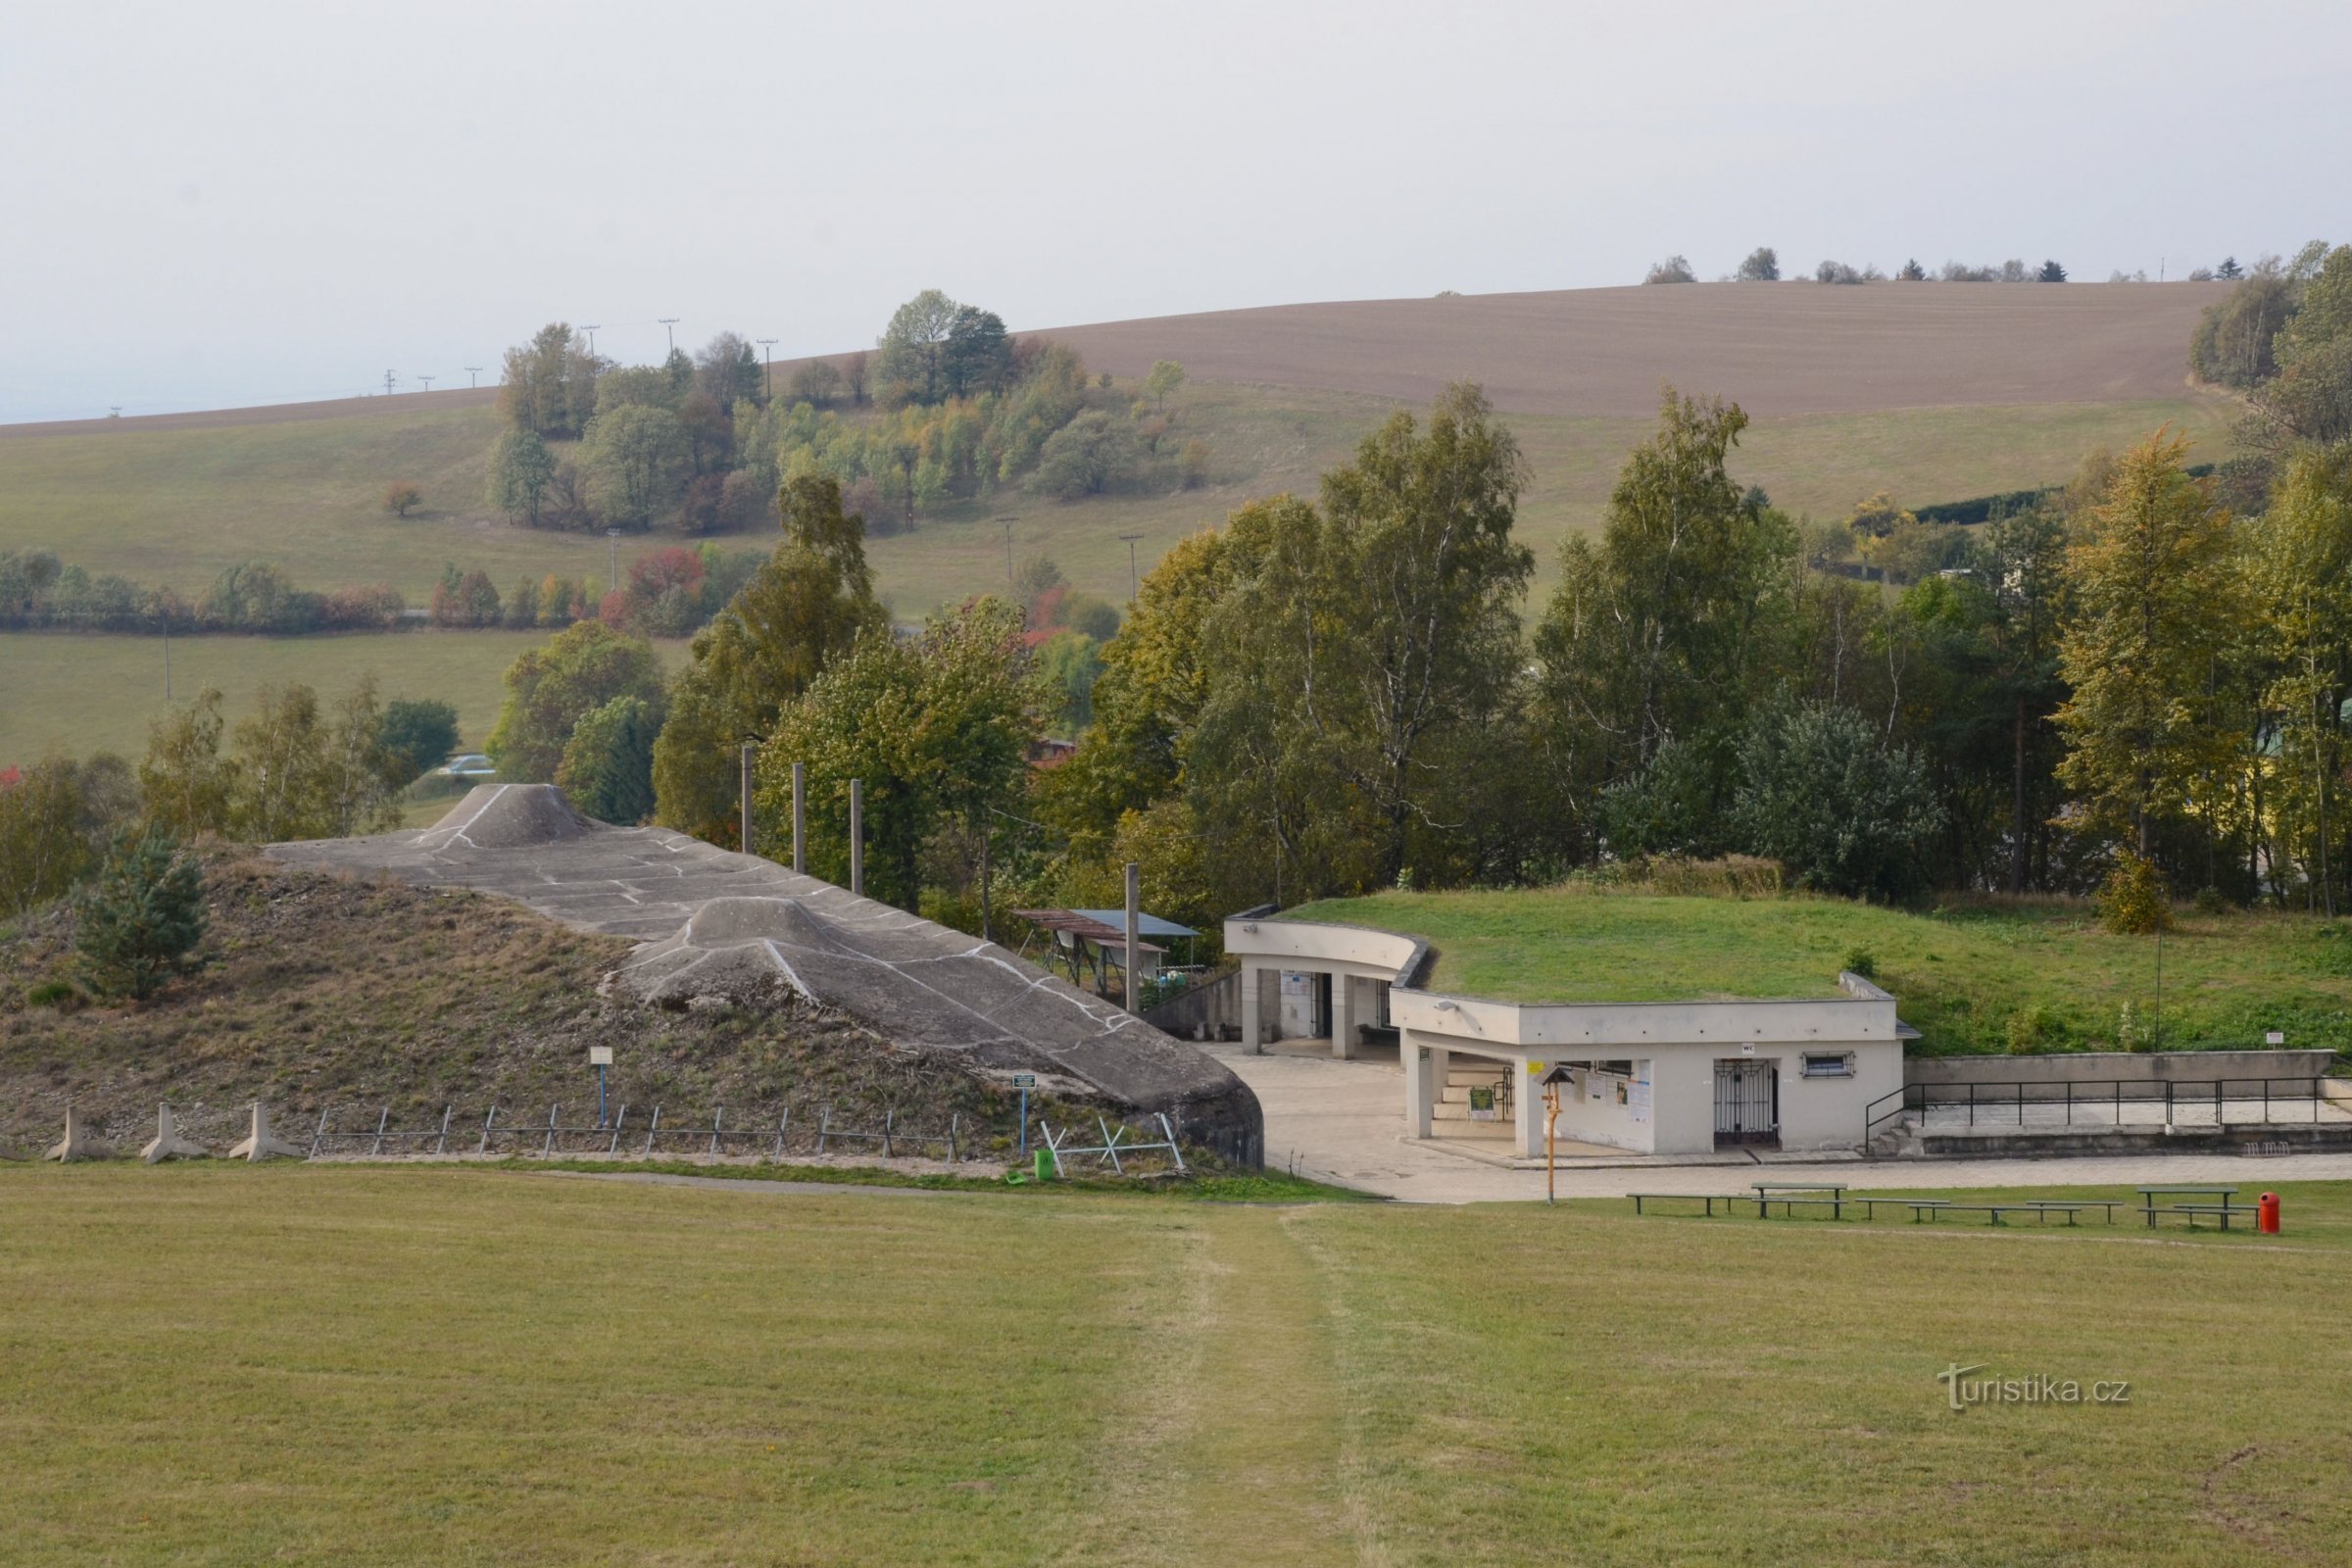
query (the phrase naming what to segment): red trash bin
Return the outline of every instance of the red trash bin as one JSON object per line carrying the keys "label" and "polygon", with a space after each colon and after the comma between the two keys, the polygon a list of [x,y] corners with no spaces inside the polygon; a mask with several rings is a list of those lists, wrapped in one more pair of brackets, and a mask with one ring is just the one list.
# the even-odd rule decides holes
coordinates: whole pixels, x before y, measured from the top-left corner
{"label": "red trash bin", "polygon": [[2280,1228],[2280,1200],[2276,1193],[2263,1193],[2258,1200],[2258,1231],[2262,1234],[2278,1235]]}

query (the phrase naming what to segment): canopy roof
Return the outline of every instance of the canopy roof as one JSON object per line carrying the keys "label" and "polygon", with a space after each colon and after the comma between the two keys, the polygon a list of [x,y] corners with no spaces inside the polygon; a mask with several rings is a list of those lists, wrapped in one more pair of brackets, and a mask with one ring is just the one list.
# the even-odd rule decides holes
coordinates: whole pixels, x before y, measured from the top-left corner
{"label": "canopy roof", "polygon": [[[1017,909],[1010,912],[1048,931],[1067,932],[1103,945],[1124,944],[1124,910],[1044,909]],[[1138,914],[1138,938],[1160,937],[1191,937],[1200,934],[1187,927],[1148,914]]]}

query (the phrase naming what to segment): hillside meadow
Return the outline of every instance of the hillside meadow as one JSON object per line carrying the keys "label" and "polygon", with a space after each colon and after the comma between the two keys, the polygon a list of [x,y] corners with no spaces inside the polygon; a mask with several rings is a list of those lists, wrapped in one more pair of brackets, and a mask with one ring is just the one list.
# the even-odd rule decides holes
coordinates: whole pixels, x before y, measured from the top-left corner
{"label": "hillside meadow", "polygon": [[[487,737],[503,698],[503,672],[519,654],[553,635],[545,632],[420,629],[411,632],[276,638],[226,635],[172,638],[170,648],[172,693],[183,702],[208,685],[221,688],[231,724],[250,708],[262,687],[298,681],[310,684],[330,702],[373,673],[380,698],[437,698],[457,707],[464,745],[477,749]],[[165,710],[165,648],[160,636],[0,631],[0,766],[33,761],[50,753],[75,758],[109,750],[136,760],[146,746],[149,721]],[[657,650],[671,668],[687,657],[685,641],[656,643]]]}
{"label": "hillside meadow", "polygon": [[[11,1564],[479,1563],[1435,1564],[1984,1563],[2148,1568],[2343,1561],[2352,1550],[2338,1306],[2352,1213],[2343,1184],[2287,1186],[2285,1237],[1882,1223],[1636,1218],[1623,1200],[1456,1208],[1362,1203],[1260,1204],[1051,1192],[919,1193],[762,1183],[748,1191],[471,1168],[0,1166],[0,1296],[12,1302],[0,1378],[0,1476]],[[1939,1371],[2130,1384],[2126,1401],[1949,1407]]]}
{"label": "hillside meadow", "polygon": [[[499,428],[497,412],[475,402],[443,409],[412,404],[380,414],[223,426],[141,426],[0,439],[0,549],[52,548],[67,562],[197,595],[221,568],[253,559],[276,563],[313,590],[382,581],[422,605],[445,563],[486,570],[502,590],[526,575],[608,577],[612,547],[604,535],[522,528],[506,522],[483,502],[487,451]],[[1313,494],[1321,473],[1348,462],[1356,443],[1400,404],[1367,394],[1229,385],[1190,385],[1178,396],[1179,432],[1211,445],[1211,481],[1202,488],[1060,502],[1012,491],[919,517],[914,531],[876,536],[869,546],[881,593],[905,619],[1005,582],[1006,523],[1015,564],[1048,554],[1078,588],[1122,603],[1129,593],[1129,533],[1144,570],[1172,543],[1252,499],[1289,490]],[[2223,400],[2187,395],[2131,402],[1896,409],[1870,414],[1807,414],[1759,418],[1745,436],[1733,472],[1790,509],[1835,518],[1880,488],[1915,505],[2064,481],[2090,449],[2123,447],[2169,422],[2216,456],[2230,409]],[[1534,474],[1520,512],[1520,534],[1538,553],[1540,590],[1549,582],[1564,536],[1596,526],[1626,451],[1648,435],[1649,416],[1594,416],[1509,415]],[[383,488],[395,478],[417,483],[425,503],[405,520],[381,510]],[[660,532],[620,540],[621,560],[675,537]]]}

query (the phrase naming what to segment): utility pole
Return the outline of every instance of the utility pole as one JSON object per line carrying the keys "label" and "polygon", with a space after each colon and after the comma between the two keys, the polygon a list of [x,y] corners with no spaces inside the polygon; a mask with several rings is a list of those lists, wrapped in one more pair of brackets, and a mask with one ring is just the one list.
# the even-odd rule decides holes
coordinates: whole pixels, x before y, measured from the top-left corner
{"label": "utility pole", "polygon": [[608,528],[607,533],[609,540],[609,565],[608,592],[617,588],[618,584],[617,569],[617,540],[622,531],[618,528]]}
{"label": "utility pole", "polygon": [[1130,548],[1131,584],[1130,605],[1138,598],[1139,587],[1137,562],[1137,543],[1144,535],[1137,533],[1118,535],[1120,539],[1128,543]]}
{"label": "utility pole", "polygon": [[674,325],[682,318],[658,318],[659,324],[663,324],[668,341],[668,352],[674,353]]}
{"label": "utility pole", "polygon": [[393,370],[387,369],[384,375],[384,388],[386,397],[392,395],[395,379]]}
{"label": "utility pole", "polygon": [[990,842],[993,835],[993,818],[996,813],[994,808],[982,807],[982,834],[980,848],[981,936],[983,942],[992,942],[990,877]]}
{"label": "utility pole", "polygon": [[1140,987],[1138,971],[1140,939],[1140,868],[1138,862],[1129,861],[1124,865],[1124,888],[1125,898],[1124,922],[1125,1007],[1131,1013],[1140,1013]]}
{"label": "utility pole", "polygon": [[119,419],[122,416],[122,406],[110,406],[110,417]]}
{"label": "utility pole", "polygon": [[792,869],[797,873],[806,874],[806,822],[807,777],[805,762],[797,761],[792,764]]}
{"label": "utility pole", "polygon": [[740,848],[745,855],[755,855],[754,838],[753,777],[756,749],[753,743],[746,741],[740,747]]}
{"label": "utility pole", "polygon": [[764,397],[771,402],[773,397],[772,376],[772,348],[778,339],[770,337],[757,340],[763,350],[764,373]]}
{"label": "utility pole", "polygon": [[1004,535],[1007,584],[1011,584],[1015,579],[1013,561],[1013,523],[1014,519],[1008,517],[1004,519]]}
{"label": "utility pole", "polygon": [[862,797],[861,780],[854,778],[850,781],[849,807],[850,828],[851,891],[856,896],[863,897],[864,848],[862,830]]}
{"label": "utility pole", "polygon": [[469,377],[469,389],[478,388],[478,373],[484,368],[477,366],[466,366],[463,368],[467,370]]}
{"label": "utility pole", "polygon": [[596,357],[594,335],[600,328],[599,324],[584,324],[581,329],[588,342],[588,352],[592,360]]}
{"label": "utility pole", "polygon": [[439,377],[431,375],[421,375],[417,377],[423,385],[423,389],[427,394],[430,390],[432,382]]}

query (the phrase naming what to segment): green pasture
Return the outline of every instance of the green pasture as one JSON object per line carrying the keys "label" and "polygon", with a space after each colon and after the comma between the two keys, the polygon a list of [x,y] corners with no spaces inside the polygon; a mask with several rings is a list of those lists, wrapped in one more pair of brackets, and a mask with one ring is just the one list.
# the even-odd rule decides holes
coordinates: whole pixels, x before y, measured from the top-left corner
{"label": "green pasture", "polygon": [[2036,1019],[2035,1049],[2114,1049],[2122,1007],[2130,1001],[2144,1030],[2161,1022],[2165,1047],[2260,1048],[2266,1031],[2283,1030],[2290,1046],[2352,1049],[2352,923],[2276,912],[2186,913],[2164,939],[2107,933],[2084,902],[2059,900],[1965,900],[1923,913],[1825,898],[1717,899],[1594,890],[1573,884],[1549,889],[1383,894],[1301,906],[1285,917],[1375,926],[1427,938],[1438,954],[1431,989],[1525,1002],[1642,1002],[1835,997],[1837,973],[1859,954],[1874,963],[1877,983],[1897,997],[1902,1018],[1922,1031],[1915,1054],[2007,1050],[2015,1016]]}
{"label": "green pasture", "polygon": [[[1635,1217],[1623,1201],[1446,1209],[1378,1204],[1267,1205],[1111,1196],[645,1186],[481,1168],[0,1167],[0,1483],[12,1564],[2082,1564],[2135,1568],[2344,1560],[2352,1551],[2352,1433],[2341,1419],[2340,1288],[2352,1245],[2352,1196],[2333,1184],[2287,1188],[2284,1237]],[[2129,1403],[1949,1407],[1937,1372],[1981,1363],[1999,1376],[2129,1382]]]}
{"label": "green pasture", "polygon": [[[466,744],[477,747],[487,738],[503,696],[503,672],[518,654],[547,640],[548,632],[421,630],[383,634],[342,634],[288,638],[229,636],[175,637],[170,640],[171,692],[183,702],[208,685],[220,687],[231,724],[250,708],[261,687],[296,681],[308,683],[330,701],[372,672],[381,698],[436,698],[456,705]],[[0,766],[34,761],[51,752],[75,758],[110,750],[134,760],[145,750],[149,721],[165,710],[165,640],[148,635],[0,631]],[[686,658],[683,641],[657,645],[672,665]]]}
{"label": "green pasture", "polygon": [[[502,591],[524,575],[609,576],[610,549],[603,536],[525,529],[506,523],[483,501],[487,451],[500,425],[494,408],[474,407],[208,428],[123,430],[0,439],[0,549],[45,547],[94,572],[113,571],[194,596],[225,565],[256,559],[278,563],[310,589],[384,581],[421,604],[446,562],[488,571]],[[1047,553],[1080,588],[1121,602],[1128,596],[1128,533],[1145,569],[1173,542],[1251,499],[1290,489],[1309,493],[1395,406],[1378,398],[1328,391],[1200,384],[1179,395],[1176,439],[1202,438],[1212,447],[1211,482],[1200,489],[1053,502],[1017,490],[919,519],[914,531],[873,540],[879,588],[906,619],[1004,583],[1007,521],[1016,564]],[[2220,399],[2185,393],[2178,401],[1928,409],[1760,419],[1748,432],[1733,469],[1787,507],[1837,517],[1880,488],[1912,505],[2065,480],[2089,449],[2127,445],[2168,421],[2201,439],[2200,456],[2215,457],[2230,410]],[[1534,468],[1520,522],[1547,585],[1563,535],[1595,525],[1626,450],[1648,434],[1649,420],[1508,416]],[[406,520],[381,511],[382,490],[395,478],[417,483],[425,504]],[[623,539],[623,558],[667,538]]]}

